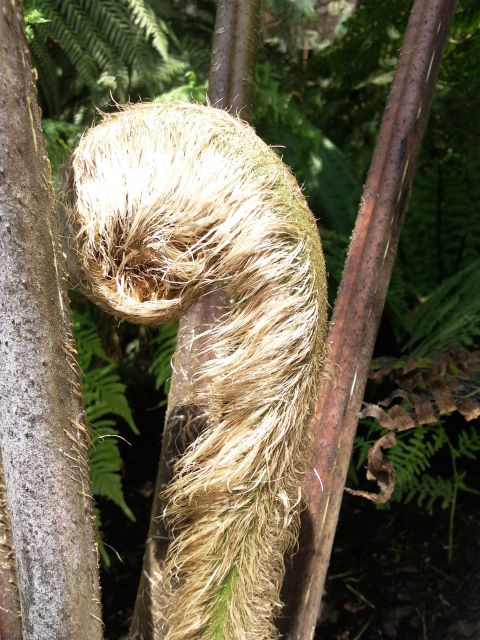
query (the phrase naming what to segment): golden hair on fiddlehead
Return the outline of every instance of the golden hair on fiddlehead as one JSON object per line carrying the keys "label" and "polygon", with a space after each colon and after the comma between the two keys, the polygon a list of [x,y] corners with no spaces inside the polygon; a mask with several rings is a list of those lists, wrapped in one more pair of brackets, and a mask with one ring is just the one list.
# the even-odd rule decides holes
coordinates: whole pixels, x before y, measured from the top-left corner
{"label": "golden hair on fiddlehead", "polygon": [[224,287],[230,304],[209,336],[210,356],[197,376],[208,381],[208,395],[198,400],[206,412],[206,426],[175,463],[173,479],[165,491],[165,519],[173,537],[164,567],[166,639],[264,640],[275,638],[274,615],[280,611],[279,591],[284,571],[284,553],[296,540],[300,507],[300,488],[310,441],[310,424],[324,360],[326,317],[326,292],[324,263],[315,221],[293,176],[273,151],[258,138],[250,126],[220,110],[193,104],[175,102],[132,106],[108,117],[85,134],[73,156],[64,207],[72,237],[75,272],[88,295],[103,308],[132,322],[155,324],[176,320],[198,300],[217,286]]}

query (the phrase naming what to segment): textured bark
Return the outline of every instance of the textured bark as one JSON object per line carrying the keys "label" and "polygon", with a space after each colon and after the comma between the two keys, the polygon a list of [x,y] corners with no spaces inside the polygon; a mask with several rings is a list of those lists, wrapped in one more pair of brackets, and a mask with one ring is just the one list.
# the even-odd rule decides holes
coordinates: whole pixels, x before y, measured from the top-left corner
{"label": "textured bark", "polygon": [[322,597],[359,411],[364,393],[369,366],[397,248],[400,231],[428,114],[435,81],[454,6],[454,0],[416,0],[411,14],[363,196],[335,307],[328,340],[330,347],[329,358],[336,380],[325,384],[320,393],[314,421],[316,431],[311,472],[307,474],[306,488],[307,508],[303,515],[300,549],[285,581],[285,587],[290,609],[282,623],[285,636],[293,640],[307,640],[313,638]]}
{"label": "textured bark", "polygon": [[95,543],[87,459],[88,438],[85,426],[74,346],[70,327],[63,256],[60,250],[46,155],[30,61],[24,38],[22,17],[17,3],[3,0],[0,4],[0,252],[2,268],[0,272],[0,442],[3,458],[7,499],[11,520],[19,583],[24,640],[94,640],[102,637],[97,555]]}
{"label": "textured bark", "polygon": [[202,422],[200,406],[190,404],[190,399],[198,393],[199,389],[193,378],[199,364],[197,355],[202,345],[198,340],[198,335],[214,323],[222,308],[223,294],[219,291],[209,294],[202,303],[197,303],[182,319],[180,323],[176,351],[173,362],[173,371],[171,389],[169,396],[158,471],[147,540],[146,539],[142,570],[129,637],[132,640],[157,640],[163,637],[166,630],[163,619],[164,593],[162,581],[162,567],[168,550],[169,538],[165,525],[163,515],[165,504],[162,498],[163,492],[172,477],[172,465],[180,453],[178,447],[179,435],[189,424],[195,423],[195,431],[201,430]]}
{"label": "textured bark", "polygon": [[259,41],[260,0],[218,0],[209,82],[209,100],[213,106],[228,110],[245,120],[250,121],[252,117],[255,88],[255,65],[256,53]]}
{"label": "textured bark", "polygon": [[22,640],[22,627],[15,558],[12,539],[10,517],[8,512],[2,462],[0,453],[0,638],[7,640]]}
{"label": "textured bark", "polygon": [[[179,456],[178,449],[172,452],[172,444],[178,441],[177,434],[193,423],[195,434],[202,428],[202,407],[197,404],[192,405],[191,399],[199,396],[202,390],[195,378],[195,372],[199,370],[198,352],[206,349],[205,332],[215,324],[225,305],[225,298],[221,289],[213,291],[186,313],[180,322],[176,350],[173,362],[173,372],[155,491],[138,592],[129,636],[130,640],[158,640],[164,636],[165,629],[163,621],[163,591],[161,579],[161,568],[167,552],[169,540],[162,516],[165,506],[161,495],[172,475],[171,460]],[[255,83],[255,56],[257,47],[260,4],[259,0],[218,0],[217,13],[210,71],[208,97],[211,105],[241,114],[242,118],[247,120],[251,117]]]}

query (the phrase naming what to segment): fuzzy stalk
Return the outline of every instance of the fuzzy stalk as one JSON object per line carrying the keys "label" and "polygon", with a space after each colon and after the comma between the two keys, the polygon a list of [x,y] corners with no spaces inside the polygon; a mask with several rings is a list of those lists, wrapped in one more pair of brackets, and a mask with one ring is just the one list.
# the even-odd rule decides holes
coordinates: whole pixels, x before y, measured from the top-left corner
{"label": "fuzzy stalk", "polygon": [[284,570],[283,553],[295,543],[300,505],[300,490],[309,442],[310,423],[324,359],[326,318],[325,269],[315,221],[291,173],[248,125],[218,109],[183,103],[130,106],[89,131],[74,152],[63,198],[63,214],[72,233],[70,252],[81,288],[103,308],[128,321],[152,324],[177,320],[205,295],[222,286],[229,304],[216,325],[208,327],[208,336],[192,336],[192,348],[201,364],[185,404],[203,410],[184,426],[173,444],[173,477],[164,490],[164,519],[171,539],[161,577],[165,595],[163,614],[166,640],[193,639],[266,640],[276,636],[272,617],[280,610],[279,592]]}
{"label": "fuzzy stalk", "polygon": [[[209,328],[213,327],[225,310],[226,302],[225,291],[219,286],[205,295],[185,312],[180,320],[161,450],[148,534],[146,541],[142,568],[129,635],[130,640],[162,640],[166,632],[163,622],[164,592],[162,578],[162,566],[165,560],[170,540],[166,530],[163,515],[165,505],[163,497],[165,488],[172,476],[171,462],[178,456],[178,433],[190,430],[193,424],[197,432],[202,426],[202,406],[188,406],[189,398],[199,395],[200,386],[209,386],[205,378],[200,382],[195,374],[201,366],[199,352],[207,359],[211,356],[208,344]],[[259,37],[258,33],[260,0],[219,0],[217,7],[209,79],[208,99],[213,106],[242,114],[242,118],[249,121],[252,113],[255,84],[255,59]],[[200,333],[202,345],[198,345]]]}

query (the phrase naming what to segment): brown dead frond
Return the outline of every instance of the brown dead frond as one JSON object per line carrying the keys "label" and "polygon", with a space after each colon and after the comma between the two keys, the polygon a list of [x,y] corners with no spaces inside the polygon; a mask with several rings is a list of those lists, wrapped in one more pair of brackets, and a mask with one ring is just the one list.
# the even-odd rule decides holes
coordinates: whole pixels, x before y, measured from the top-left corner
{"label": "brown dead frond", "polygon": [[365,404],[360,414],[359,418],[373,418],[384,428],[390,430],[387,434],[378,439],[370,449],[367,461],[367,479],[376,481],[381,493],[346,489],[349,493],[363,497],[378,503],[383,503],[389,500],[394,490],[394,469],[383,451],[396,445],[395,433],[437,422],[440,416],[457,411],[469,422],[480,417],[480,351],[468,352],[462,349],[452,349],[444,351],[436,351],[421,357],[412,357],[404,359],[384,358],[374,361],[371,371],[370,377],[377,385],[387,379],[396,388],[389,396],[376,404]]}
{"label": "brown dead frond", "polygon": [[442,415],[457,411],[468,421],[474,420],[480,416],[480,351],[469,352],[459,349],[453,349],[446,351],[436,351],[421,357],[414,357],[402,360],[390,359],[377,360],[370,376],[375,383],[380,384],[387,376],[395,389],[387,398],[376,404],[366,404],[362,410],[360,418],[373,417],[386,429],[400,431],[413,428],[417,425],[428,424],[436,421]]}

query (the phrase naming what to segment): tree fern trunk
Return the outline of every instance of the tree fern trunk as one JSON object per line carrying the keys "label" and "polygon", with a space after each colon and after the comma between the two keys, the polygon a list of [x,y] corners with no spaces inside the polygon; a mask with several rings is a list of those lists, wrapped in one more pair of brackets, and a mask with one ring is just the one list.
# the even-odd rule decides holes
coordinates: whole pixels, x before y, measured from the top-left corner
{"label": "tree fern trunk", "polygon": [[20,606],[17,577],[15,558],[12,539],[10,518],[7,505],[6,492],[4,481],[3,467],[0,453],[0,638],[11,640],[22,640],[22,630]]}
{"label": "tree fern trunk", "polygon": [[0,442],[3,458],[6,488],[18,573],[24,640],[96,640],[102,637],[98,573],[87,463],[88,439],[83,416],[73,341],[71,333],[63,262],[54,212],[49,165],[46,157],[33,77],[23,31],[23,23],[18,3],[0,1],[0,132],[0,252],[2,267],[0,271],[0,323],[2,330],[0,345]]}

